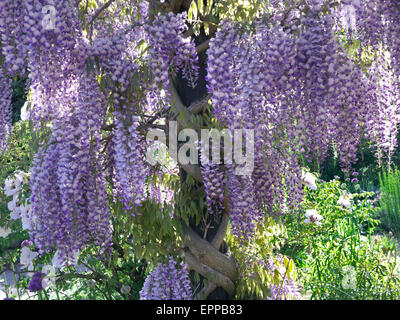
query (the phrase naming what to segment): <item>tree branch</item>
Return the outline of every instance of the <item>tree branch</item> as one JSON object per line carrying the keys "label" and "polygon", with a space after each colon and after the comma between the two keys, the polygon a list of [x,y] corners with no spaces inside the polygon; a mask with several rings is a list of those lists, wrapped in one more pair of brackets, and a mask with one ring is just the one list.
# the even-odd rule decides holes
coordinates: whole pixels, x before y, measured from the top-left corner
{"label": "tree branch", "polygon": [[178,13],[184,0],[171,0],[170,5],[170,10],[175,13]]}
{"label": "tree branch", "polygon": [[196,47],[196,50],[198,54],[208,49],[209,47],[210,39],[209,39],[205,41]]}
{"label": "tree branch", "polygon": [[197,259],[202,263],[227,276],[233,281],[235,281],[238,275],[236,267],[232,260],[215,248],[207,241],[203,239],[198,235],[189,227],[186,224],[182,223],[183,227],[184,237],[183,242],[190,250]]}
{"label": "tree branch", "polygon": [[93,24],[95,20],[96,19],[97,19],[100,14],[112,4],[115,0],[110,0],[106,2],[103,6],[99,8],[91,19],[88,24],[88,26]]}
{"label": "tree branch", "polygon": [[224,212],[222,217],[221,222],[218,228],[217,232],[211,242],[211,244],[215,249],[219,250],[223,242],[226,235],[226,233],[229,221],[229,217],[227,213],[225,212]]}
{"label": "tree branch", "polygon": [[191,104],[188,109],[192,114],[198,114],[200,113],[207,107],[209,99],[211,98],[211,95],[209,94],[202,99]]}
{"label": "tree branch", "polygon": [[[188,251],[185,251],[185,259],[189,266],[195,271],[199,273],[199,274],[213,282],[217,286],[221,287],[231,296],[233,296],[235,292],[235,287],[234,283],[230,278],[219,272],[200,262],[193,254]],[[206,292],[210,290],[211,289],[206,289]]]}

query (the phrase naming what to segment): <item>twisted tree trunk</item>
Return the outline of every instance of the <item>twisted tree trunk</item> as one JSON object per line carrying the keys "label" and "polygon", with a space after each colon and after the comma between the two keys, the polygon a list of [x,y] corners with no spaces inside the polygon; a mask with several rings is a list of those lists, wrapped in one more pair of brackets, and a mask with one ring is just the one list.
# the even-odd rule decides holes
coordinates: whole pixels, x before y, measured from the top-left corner
{"label": "twisted tree trunk", "polygon": [[[224,241],[227,229],[229,218],[229,209],[226,202],[225,209],[221,216],[212,217],[210,222],[205,226],[203,221],[207,221],[207,219],[202,219],[200,225],[196,225],[195,219],[192,219],[188,225],[183,223],[184,241],[185,248],[184,251],[185,260],[192,272],[196,272],[200,275],[201,283],[201,287],[195,291],[197,299],[228,299],[233,298],[235,291],[235,282],[238,276],[237,264]],[[199,79],[196,88],[190,87],[186,79],[179,76],[176,78],[170,89],[170,93],[174,104],[175,116],[179,113],[184,112],[191,114],[198,114],[204,111],[209,97],[207,93],[206,82],[206,71],[207,59],[206,50],[208,46],[209,39],[202,30],[199,36],[194,38],[196,43],[199,55]],[[197,182],[197,187],[201,187],[203,182],[199,165],[180,165],[181,171],[181,179],[186,179],[187,174],[191,175]],[[180,127],[187,127],[188,123],[184,119],[180,121]],[[207,210],[201,214],[206,218],[208,214]]]}

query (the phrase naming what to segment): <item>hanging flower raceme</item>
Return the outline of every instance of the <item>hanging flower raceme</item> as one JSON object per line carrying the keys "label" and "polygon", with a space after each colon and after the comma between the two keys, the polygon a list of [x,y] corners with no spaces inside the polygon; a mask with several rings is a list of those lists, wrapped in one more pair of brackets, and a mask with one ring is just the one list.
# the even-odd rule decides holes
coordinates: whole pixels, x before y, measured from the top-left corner
{"label": "hanging flower raceme", "polygon": [[136,116],[132,116],[128,124],[124,123],[125,118],[123,114],[119,112],[116,112],[116,127],[114,131],[114,156],[116,185],[117,191],[126,209],[132,209],[140,206],[143,199],[144,199],[146,187],[145,181],[148,174],[148,166],[145,160],[143,146],[140,140],[140,135],[138,131],[139,122]]}
{"label": "hanging flower raceme", "polygon": [[76,73],[86,69],[85,62],[87,53],[82,43],[82,36],[76,8],[67,0],[58,1],[44,0],[27,0],[23,2],[25,7],[24,30],[24,36],[20,41],[24,43],[28,52],[28,61],[32,108],[31,113],[32,119],[37,123],[42,119],[49,121],[66,111],[61,108],[70,103],[73,93],[71,91]]}
{"label": "hanging flower raceme", "polygon": [[155,90],[161,85],[166,92],[169,84],[169,75],[170,71],[174,72],[181,71],[184,78],[188,80],[194,86],[197,80],[198,74],[198,67],[197,65],[198,59],[194,42],[190,37],[184,37],[183,33],[188,28],[185,22],[187,18],[187,14],[183,13],[175,15],[171,12],[167,15],[157,15],[152,23],[147,30],[149,42],[151,47],[149,51],[149,64],[154,75]]}
{"label": "hanging flower raceme", "polygon": [[300,128],[305,136],[305,145],[307,149],[306,157],[310,160],[314,157],[318,163],[322,163],[327,154],[330,143],[332,137],[330,133],[330,119],[332,115],[331,109],[333,106],[327,97],[333,89],[333,79],[335,70],[337,63],[337,48],[335,35],[333,31],[333,19],[328,15],[322,16],[317,13],[315,13],[309,17],[305,18],[302,24],[303,29],[296,41],[297,50],[296,65],[298,69],[298,76],[301,83],[301,89],[297,98],[301,101],[300,109],[301,107]]}
{"label": "hanging flower raceme", "polygon": [[5,184],[4,191],[7,196],[12,196],[12,200],[8,202],[8,208],[10,211],[10,216],[11,220],[21,219],[22,225],[23,230],[30,230],[32,227],[31,223],[30,210],[30,204],[28,203],[22,204],[19,198],[19,194],[24,184],[29,184],[28,174],[19,170],[14,173],[15,177],[6,179]]}
{"label": "hanging flower raceme", "polygon": [[204,188],[206,195],[206,201],[209,213],[212,214],[217,213],[215,214],[221,213],[224,208],[224,187],[225,183],[224,178],[224,174],[220,165],[218,164],[213,164],[211,159],[205,151],[205,149],[208,144],[205,144],[205,146],[200,146],[201,171],[203,178]]}
{"label": "hanging flower raceme", "polygon": [[11,127],[12,123],[11,116],[12,108],[11,103],[12,91],[11,84],[11,80],[6,77],[3,73],[3,71],[0,67],[0,153],[6,150],[7,146],[7,141],[11,131]]}
{"label": "hanging flower raceme", "polygon": [[375,102],[368,115],[365,132],[367,137],[372,141],[376,150],[376,155],[379,161],[385,156],[390,159],[394,151],[398,144],[397,139],[398,125],[400,122],[400,105],[399,101],[400,95],[400,85],[399,76],[394,74],[390,69],[389,61],[385,57],[381,57],[374,62],[370,69],[371,79],[374,84],[375,97]]}
{"label": "hanging flower raceme", "polygon": [[181,263],[179,267],[173,257],[170,257],[169,262],[165,264],[159,263],[157,267],[149,274],[145,281],[143,288],[140,293],[140,300],[192,300],[192,290],[189,278],[189,275],[186,269],[187,267],[185,264]]}
{"label": "hanging flower raceme", "polygon": [[100,93],[96,80],[83,73],[75,85],[74,104],[63,106],[65,110],[69,110],[64,117],[53,121],[52,134],[48,145],[40,150],[33,162],[31,170],[31,212],[33,229],[31,233],[31,237],[41,253],[50,250],[54,245],[58,248],[60,259],[66,261],[70,260],[74,261],[75,252],[80,250],[89,243],[101,246],[106,251],[110,242],[111,229],[110,225],[106,182],[103,167],[103,156],[101,152],[100,137],[100,128],[105,111],[105,103],[104,98]]}
{"label": "hanging flower raceme", "polygon": [[[24,19],[26,15],[24,4],[27,1],[21,0],[0,0],[0,31],[2,47],[1,50],[5,60],[6,67],[11,76],[15,76],[18,72],[24,75],[25,71],[25,63],[27,51],[27,47],[23,40],[25,38],[24,29],[25,23]],[[1,78],[0,82],[2,82]]]}
{"label": "hanging flower raceme", "polygon": [[[243,34],[239,36],[238,26],[225,21],[210,44],[208,66],[208,90],[212,97],[214,113],[222,125],[227,125],[230,130],[246,129],[254,131],[254,169],[252,173],[243,176],[229,177],[235,174],[235,166],[231,167],[227,183],[227,195],[229,199],[232,221],[232,232],[243,239],[252,237],[257,223],[265,206],[272,208],[275,201],[282,202],[285,197],[284,188],[290,190],[289,205],[294,208],[301,201],[302,193],[300,181],[300,170],[295,153],[283,151],[280,147],[284,142],[293,148],[297,131],[292,129],[294,123],[296,106],[291,98],[296,92],[296,80],[294,76],[296,52],[295,44],[291,35],[278,28],[269,28],[259,25],[255,34]],[[269,155],[264,157],[265,152]]]}
{"label": "hanging flower raceme", "polygon": [[41,272],[36,272],[33,276],[29,284],[28,290],[31,292],[35,292],[39,291],[43,289],[42,281],[44,276],[46,275]]}

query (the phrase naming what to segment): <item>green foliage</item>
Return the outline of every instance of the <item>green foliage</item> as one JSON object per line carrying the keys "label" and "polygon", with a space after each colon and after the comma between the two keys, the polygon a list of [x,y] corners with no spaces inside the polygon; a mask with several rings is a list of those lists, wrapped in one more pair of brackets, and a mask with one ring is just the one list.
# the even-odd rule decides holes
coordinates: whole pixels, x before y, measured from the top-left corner
{"label": "green foliage", "polygon": [[382,211],[382,221],[385,227],[389,230],[398,235],[400,234],[400,172],[396,167],[395,169],[387,172],[384,171],[379,177],[381,188],[382,195],[381,196],[380,203]]}
{"label": "green foliage", "polygon": [[[281,251],[294,259],[299,269],[300,277],[303,283],[305,292],[310,295],[310,299],[398,299],[400,295],[399,285],[400,277],[395,247],[390,239],[375,234],[379,222],[371,200],[373,193],[361,193],[347,194],[346,185],[342,185],[337,179],[329,182],[320,183],[316,192],[306,189],[303,209],[316,209],[323,218],[320,225],[304,222],[304,216],[301,212],[294,216],[284,217],[289,236],[287,242]],[[350,208],[344,208],[338,202],[340,196],[347,196],[351,198],[352,203]]]}
{"label": "green foliage", "polygon": [[[271,295],[270,288],[274,284],[278,286],[286,279],[291,279],[296,280],[296,270],[293,260],[281,255],[276,255],[276,251],[283,245],[287,236],[285,227],[271,218],[266,217],[264,223],[258,226],[254,243],[249,246],[243,246],[236,237],[231,234],[229,229],[226,241],[233,255],[238,261],[240,276],[236,284],[236,299],[265,299]],[[272,258],[272,263],[276,265],[276,269],[273,273],[265,267],[265,263]]]}
{"label": "green foliage", "polygon": [[14,232],[4,239],[0,237],[0,254],[6,249],[15,245],[28,238],[28,236],[26,232],[22,230],[20,221],[10,221],[9,216],[9,211],[7,207],[8,200],[10,200],[4,193],[3,187],[6,179],[14,174],[15,171],[20,170],[26,172],[28,171],[32,158],[32,152],[31,148],[32,144],[32,139],[29,133],[27,122],[20,121],[14,125],[9,141],[9,147],[7,153],[0,153],[0,226],[9,227]]}
{"label": "green foliage", "polygon": [[[114,256],[99,257],[99,248],[93,247],[87,248],[81,255],[78,263],[80,267],[84,266],[86,270],[82,271],[77,267],[69,267],[57,273],[54,285],[31,296],[43,299],[139,299],[139,292],[143,285],[147,263],[139,258],[133,250],[131,228],[132,230],[132,221],[126,215],[122,217],[117,215],[113,216],[114,230],[113,237],[114,247]],[[5,180],[13,175],[18,170],[29,172],[33,154],[37,151],[39,147],[48,136],[49,128],[43,123],[41,130],[33,129],[28,121],[19,121],[14,124],[9,141],[8,152],[0,154],[0,226],[10,228],[12,232],[5,238],[0,238],[0,274],[2,278],[5,270],[18,271],[17,267],[20,262],[21,242],[29,238],[28,232],[22,229],[21,220],[10,220],[7,204],[11,197],[6,197],[3,189]],[[15,280],[16,287],[13,289],[7,286],[6,291],[8,295],[18,299],[22,294],[26,299],[27,289],[29,282],[29,278],[22,276]],[[52,263],[53,252],[34,259],[33,271],[41,270],[41,266]],[[19,199],[24,202],[30,197],[29,185],[25,185],[19,195]],[[130,293],[121,293],[121,285],[129,285],[131,289]],[[165,230],[165,226],[159,230]]]}
{"label": "green foliage", "polygon": [[15,77],[17,78],[13,80],[12,85],[13,92],[12,97],[12,122],[15,123],[19,121],[20,119],[20,111],[26,100],[26,79],[18,77]]}

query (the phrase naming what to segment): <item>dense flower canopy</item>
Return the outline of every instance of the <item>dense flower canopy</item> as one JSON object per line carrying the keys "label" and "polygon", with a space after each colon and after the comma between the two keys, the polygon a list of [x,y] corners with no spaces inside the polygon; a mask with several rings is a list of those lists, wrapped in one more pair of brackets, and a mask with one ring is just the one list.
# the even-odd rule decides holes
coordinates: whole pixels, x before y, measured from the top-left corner
{"label": "dense flower canopy", "polygon": [[[2,64],[0,71],[0,151],[5,151],[11,127],[11,80],[18,75],[28,75],[27,87],[31,109],[23,118],[29,117],[36,130],[50,129],[48,137],[41,143],[30,170],[31,205],[24,215],[32,240],[42,253],[56,248],[61,261],[73,260],[77,253],[89,244],[96,244],[105,252],[110,248],[112,228],[109,199],[119,200],[132,217],[138,214],[149,193],[157,194],[156,190],[148,190],[149,177],[160,174],[159,168],[146,163],[145,152],[148,145],[143,133],[153,118],[162,120],[153,126],[163,128],[176,102],[169,89],[180,76],[195,88],[199,78],[199,60],[196,45],[191,36],[190,21],[186,13],[155,14],[149,8],[149,1],[122,1],[114,3],[111,10],[88,9],[82,14],[71,0],[0,0],[0,24]],[[200,165],[208,211],[216,215],[229,210],[233,234],[245,242],[251,240],[266,211],[271,213],[284,205],[291,209],[298,209],[303,198],[302,181],[314,189],[316,181],[304,176],[300,159],[321,165],[332,145],[338,150],[343,171],[349,176],[356,159],[359,145],[364,137],[372,142],[378,157],[390,157],[397,145],[396,135],[400,117],[399,108],[400,44],[399,31],[400,5],[396,0],[339,1],[307,0],[285,6],[286,1],[269,1],[258,17],[248,24],[222,18],[208,45],[206,75],[207,88],[211,104],[210,112],[217,126],[231,129],[254,129],[254,170],[248,175],[235,175],[238,164]],[[182,281],[188,287],[186,275],[178,275],[172,259],[169,265],[159,266],[148,279],[143,290],[143,299],[169,295],[151,287],[153,281]],[[364,65],[358,57],[371,53],[374,62]],[[171,292],[173,298],[189,298],[191,292]],[[319,222],[319,216],[309,213],[307,219]],[[348,48],[357,43],[356,55]],[[16,203],[11,203],[12,210],[16,212]],[[32,282],[35,291],[39,286]],[[12,196],[12,186],[7,187]]]}

